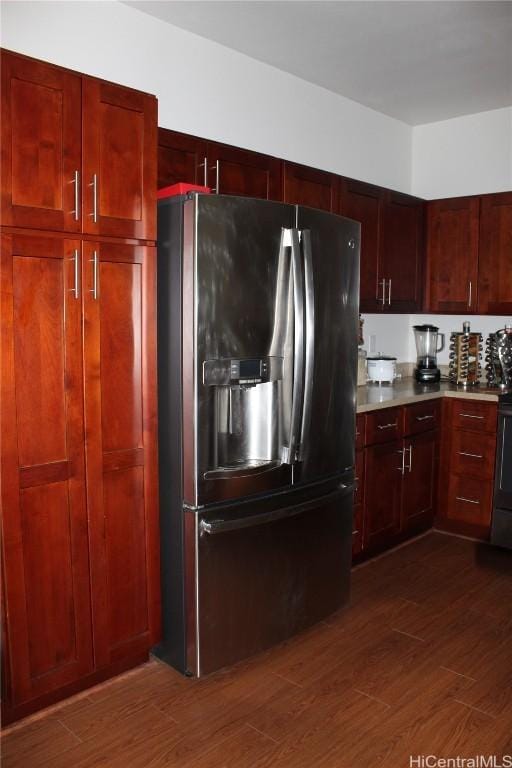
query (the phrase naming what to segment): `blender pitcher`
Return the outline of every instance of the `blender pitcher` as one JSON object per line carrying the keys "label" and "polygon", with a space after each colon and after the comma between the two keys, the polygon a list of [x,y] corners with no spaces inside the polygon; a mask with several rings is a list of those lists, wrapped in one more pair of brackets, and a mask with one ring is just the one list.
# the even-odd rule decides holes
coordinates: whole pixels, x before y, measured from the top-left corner
{"label": "blender pitcher", "polygon": [[[432,325],[426,324],[422,325],[413,326],[417,353],[417,365],[415,371],[415,377],[417,381],[425,383],[438,382],[440,379],[440,371],[437,365],[437,353],[443,349],[444,345],[444,334],[439,334],[439,328]],[[441,344],[438,347],[438,338]]]}

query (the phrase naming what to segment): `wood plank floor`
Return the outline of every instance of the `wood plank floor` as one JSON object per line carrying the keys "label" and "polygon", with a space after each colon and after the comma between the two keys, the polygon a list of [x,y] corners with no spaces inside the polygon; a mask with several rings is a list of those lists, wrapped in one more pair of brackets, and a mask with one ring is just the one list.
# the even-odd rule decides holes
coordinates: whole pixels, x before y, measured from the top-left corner
{"label": "wood plank floor", "polygon": [[441,757],[473,756],[477,754],[512,755],[512,553],[434,532],[353,571],[352,605],[345,611],[287,643],[234,668],[198,681],[188,680],[156,660],[6,730],[2,740],[3,768],[159,768],[167,765],[188,768],[397,768],[409,766],[409,756],[435,754]]}

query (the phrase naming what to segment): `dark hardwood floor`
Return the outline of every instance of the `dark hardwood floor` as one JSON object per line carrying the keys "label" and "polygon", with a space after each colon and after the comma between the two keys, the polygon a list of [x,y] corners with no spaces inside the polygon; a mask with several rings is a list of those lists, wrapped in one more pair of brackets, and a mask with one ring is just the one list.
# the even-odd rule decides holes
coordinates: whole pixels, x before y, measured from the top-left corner
{"label": "dark hardwood floor", "polygon": [[199,681],[187,680],[156,660],[6,730],[2,742],[3,768],[156,768],[175,765],[185,768],[338,768],[409,767],[409,756],[436,754],[440,757],[512,754],[512,553],[434,532],[354,570],[351,608],[287,643],[234,668]]}

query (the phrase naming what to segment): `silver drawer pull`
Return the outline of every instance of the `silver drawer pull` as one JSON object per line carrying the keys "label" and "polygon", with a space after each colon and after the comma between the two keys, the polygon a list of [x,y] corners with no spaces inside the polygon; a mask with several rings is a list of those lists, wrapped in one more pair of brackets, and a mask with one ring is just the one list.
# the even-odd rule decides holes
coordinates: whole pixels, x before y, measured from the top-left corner
{"label": "silver drawer pull", "polygon": [[458,454],[462,456],[470,457],[472,458],[483,459],[483,455],[466,452],[459,451]]}
{"label": "silver drawer pull", "polygon": [[420,422],[427,420],[429,420],[434,419],[434,415],[426,415],[422,416],[416,416],[416,420]]}
{"label": "silver drawer pull", "polygon": [[463,497],[456,496],[456,500],[457,500],[473,504],[477,505],[481,504],[479,500],[474,500]]}
{"label": "silver drawer pull", "polygon": [[462,417],[476,419],[480,420],[484,420],[484,416],[463,413],[458,414]]}
{"label": "silver drawer pull", "polygon": [[395,423],[390,423],[383,425],[377,425],[377,427],[379,430],[383,430],[397,427],[397,422],[393,422]]}

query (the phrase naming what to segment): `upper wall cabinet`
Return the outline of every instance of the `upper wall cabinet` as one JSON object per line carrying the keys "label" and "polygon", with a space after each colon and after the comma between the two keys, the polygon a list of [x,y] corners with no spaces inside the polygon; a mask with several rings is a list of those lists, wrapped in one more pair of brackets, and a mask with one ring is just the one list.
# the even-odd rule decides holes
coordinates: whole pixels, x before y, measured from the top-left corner
{"label": "upper wall cabinet", "polygon": [[343,178],[340,199],[340,213],[361,223],[360,276],[360,309],[364,312],[374,312],[379,311],[383,308],[382,295],[378,290],[379,242],[379,231],[381,204],[383,193],[382,189],[360,182]]}
{"label": "upper wall cabinet", "polygon": [[1,108],[1,142],[2,148],[1,203],[2,223],[6,225],[74,232],[81,231],[80,203],[81,135],[81,77],[47,64],[1,51],[2,85]]}
{"label": "upper wall cabinet", "polygon": [[478,305],[479,313],[498,314],[512,314],[512,192],[492,195],[486,195],[481,198],[480,219],[480,239],[479,262],[478,295]]}
{"label": "upper wall cabinet", "polygon": [[140,239],[154,240],[156,236],[156,209],[154,195],[156,191],[156,158],[155,151],[157,124],[157,105],[155,97],[113,84],[89,78],[83,78],[83,231],[88,233]]}
{"label": "upper wall cabinet", "polygon": [[377,279],[379,305],[388,312],[413,312],[420,309],[422,300],[423,248],[423,231],[424,203],[420,199],[386,190],[383,198],[380,221],[380,242]]}
{"label": "upper wall cabinet", "polygon": [[209,186],[213,193],[253,197],[262,199],[279,200],[281,195],[281,162],[274,157],[197,138],[160,128],[158,136],[158,180],[159,188],[179,182],[183,182]]}
{"label": "upper wall cabinet", "polygon": [[207,142],[202,139],[173,131],[159,128],[158,133],[158,189],[181,182],[206,186],[207,160]]}
{"label": "upper wall cabinet", "polygon": [[2,176],[1,187],[2,221],[4,225],[48,230],[155,240],[156,233],[156,159],[154,150],[157,126],[156,101],[154,97],[126,88],[72,73],[55,66],[2,50]]}
{"label": "upper wall cabinet", "polygon": [[432,201],[427,204],[427,266],[426,309],[433,312],[473,312],[477,310],[478,261],[479,239],[479,210],[480,202],[478,197],[467,197]]}
{"label": "upper wall cabinet", "polygon": [[283,201],[289,203],[296,204],[336,213],[339,205],[339,177],[333,174],[308,167],[291,163],[285,161],[283,173]]}

